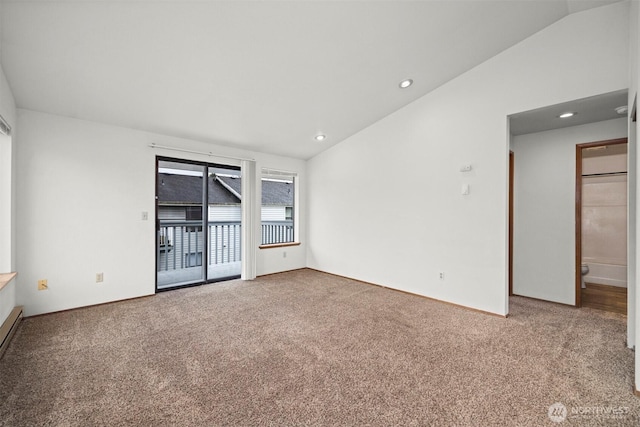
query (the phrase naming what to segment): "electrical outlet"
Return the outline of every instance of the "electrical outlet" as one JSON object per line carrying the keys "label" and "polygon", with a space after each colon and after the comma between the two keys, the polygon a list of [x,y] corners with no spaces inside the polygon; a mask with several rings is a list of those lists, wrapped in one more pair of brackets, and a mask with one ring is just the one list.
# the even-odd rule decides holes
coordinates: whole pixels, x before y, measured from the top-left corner
{"label": "electrical outlet", "polygon": [[48,288],[48,283],[46,279],[42,279],[44,280],[38,280],[38,290],[42,291],[43,290],[47,290]]}
{"label": "electrical outlet", "polygon": [[98,283],[103,282],[104,278],[104,274],[102,273],[97,273],[96,276],[96,283]]}
{"label": "electrical outlet", "polygon": [[440,280],[445,280],[445,274],[444,272],[440,272],[439,275]]}

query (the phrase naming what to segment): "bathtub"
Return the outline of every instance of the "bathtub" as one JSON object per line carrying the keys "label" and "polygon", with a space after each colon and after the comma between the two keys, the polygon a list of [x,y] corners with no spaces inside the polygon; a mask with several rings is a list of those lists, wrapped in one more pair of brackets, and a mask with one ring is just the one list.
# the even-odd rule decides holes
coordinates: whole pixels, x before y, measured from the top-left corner
{"label": "bathtub", "polygon": [[584,277],[585,282],[590,283],[607,285],[627,288],[627,266],[623,265],[605,264],[586,261],[582,262],[589,266],[589,273]]}

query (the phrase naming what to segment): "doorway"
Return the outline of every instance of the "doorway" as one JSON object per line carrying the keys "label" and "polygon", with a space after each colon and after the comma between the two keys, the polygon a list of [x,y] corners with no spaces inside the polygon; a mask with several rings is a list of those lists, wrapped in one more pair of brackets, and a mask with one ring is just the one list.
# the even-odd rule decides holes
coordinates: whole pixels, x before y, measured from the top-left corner
{"label": "doorway", "polygon": [[627,138],[576,145],[576,279],[575,306],[589,307],[626,314],[627,310],[627,148]]}
{"label": "doorway", "polygon": [[170,158],[158,157],[156,164],[156,291],[239,278],[242,266],[241,249],[242,216],[241,211],[241,172],[239,167],[209,163],[193,162]]}
{"label": "doorway", "polygon": [[514,176],[515,160],[514,153],[511,149],[509,152],[509,188],[508,217],[508,296],[513,296],[513,236],[514,228],[513,230],[514,212]]}

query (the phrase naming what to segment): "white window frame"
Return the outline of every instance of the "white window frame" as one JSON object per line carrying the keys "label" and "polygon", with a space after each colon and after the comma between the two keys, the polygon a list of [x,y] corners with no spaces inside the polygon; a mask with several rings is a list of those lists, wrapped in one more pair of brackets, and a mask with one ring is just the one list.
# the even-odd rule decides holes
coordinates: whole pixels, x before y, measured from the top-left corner
{"label": "white window frame", "polygon": [[[299,198],[300,198],[297,172],[281,170],[271,168],[263,167],[261,171],[260,183],[262,184],[263,180],[290,180],[293,182],[294,194],[292,210],[293,214],[293,241],[289,242],[264,244],[262,242],[262,233],[259,234],[260,238],[259,248],[262,249],[278,247],[300,245],[300,230],[299,225],[300,221],[299,216]],[[260,194],[259,200],[262,201],[262,194]],[[262,209],[262,203],[260,203],[260,213]],[[262,223],[261,214],[260,215],[260,223]],[[262,191],[262,185],[261,186],[261,193]]]}

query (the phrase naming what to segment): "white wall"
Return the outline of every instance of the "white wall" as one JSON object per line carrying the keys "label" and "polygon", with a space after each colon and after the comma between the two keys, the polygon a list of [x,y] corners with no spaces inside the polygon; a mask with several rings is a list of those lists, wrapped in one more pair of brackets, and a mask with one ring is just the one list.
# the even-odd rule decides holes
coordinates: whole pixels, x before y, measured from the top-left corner
{"label": "white wall", "polygon": [[[582,164],[582,175],[591,175],[624,172],[628,172],[628,161],[627,144],[609,146],[604,150],[587,150],[583,153]],[[625,127],[628,127],[628,121],[626,116],[620,116],[624,123]],[[596,177],[591,178],[596,179]]]}
{"label": "white wall", "polygon": [[514,294],[574,305],[575,301],[575,163],[576,144],[627,137],[627,122],[625,118],[513,137],[512,144],[515,160],[514,175],[514,253],[513,290]]}
{"label": "white wall", "polygon": [[[12,128],[12,136],[0,135],[0,273],[15,271],[15,210],[14,206],[15,194],[15,171],[13,164],[15,153],[15,139],[17,134],[15,102],[1,66],[0,67],[0,114]],[[15,279],[0,291],[0,326],[16,305],[16,285]]]}
{"label": "white wall", "polygon": [[[640,317],[637,310],[640,306],[640,293],[637,288],[637,269],[640,259],[640,253],[637,249],[638,235],[638,213],[637,204],[639,188],[637,184],[638,174],[637,168],[639,151],[637,146],[638,122],[629,122],[629,171],[628,175],[629,183],[629,253],[630,259],[628,275],[628,323],[627,338],[629,347],[634,347],[640,339]],[[629,75],[629,103],[630,109],[634,104],[640,84],[639,66],[640,52],[640,4],[636,1],[631,1],[629,14],[630,30],[629,56],[630,60]],[[635,386],[636,394],[640,395],[640,355],[636,351],[635,364]]]}
{"label": "white wall", "polygon": [[[627,174],[617,174],[627,171],[626,145],[610,146],[604,151],[594,151],[587,157],[582,158],[582,233],[581,249],[582,263],[587,264],[589,271],[583,278],[586,283],[623,287],[627,288],[628,254],[628,185]],[[607,154],[607,152],[616,148],[623,148],[625,152],[620,154]],[[628,127],[627,119],[623,118],[624,128]],[[603,177],[603,174],[614,173]]]}
{"label": "white wall", "polygon": [[[13,129],[13,136],[0,136],[0,273],[7,272],[15,270],[15,209],[14,205],[15,195],[15,172],[13,166],[15,154],[15,137],[17,133],[16,120],[16,108],[14,98],[0,63],[0,114]],[[0,291],[0,325],[4,322],[16,304],[16,283],[12,281]],[[2,25],[2,2],[0,2],[0,33]]]}
{"label": "white wall", "polygon": [[[128,129],[24,110],[18,110],[20,131],[17,163],[18,185],[17,209],[20,214],[17,222],[18,252],[18,302],[24,305],[26,316],[145,295],[154,294],[155,266],[155,229],[153,220],[143,221],[140,214],[146,210],[153,219],[155,202],[155,155],[230,164],[230,160],[202,155],[148,148],[150,143],[230,156],[255,158],[258,168],[265,167],[292,170],[299,174],[304,192],[305,161],[232,149],[205,143],[174,138]],[[287,248],[288,256],[283,258],[280,250],[259,250],[257,256],[257,274],[267,274],[305,266],[306,237],[303,233],[301,246]],[[48,279],[49,291],[37,291],[38,279]],[[104,283],[95,283],[95,275],[104,272]],[[306,207],[302,203],[303,219]]]}
{"label": "white wall", "polygon": [[12,161],[15,150],[15,140],[17,132],[16,125],[16,116],[15,103],[11,91],[7,82],[2,68],[0,66],[0,114],[12,128],[12,134],[8,136],[0,134],[0,273],[11,271],[14,266],[13,255],[13,240],[12,203],[14,180],[14,172],[12,166]]}
{"label": "white wall", "polygon": [[[627,88],[628,3],[617,4],[570,15],[312,159],[309,163],[309,236],[308,265],[314,268],[504,315],[508,312],[507,287],[507,222],[508,144],[507,118],[509,114]],[[394,232],[387,235],[373,232],[386,224],[394,226]],[[468,196],[461,196],[461,185],[468,182],[471,191]],[[469,163],[473,166],[472,172],[460,173],[460,165]],[[380,198],[402,201],[401,209],[397,203],[380,203]],[[439,280],[439,272],[445,272],[445,281]]]}

